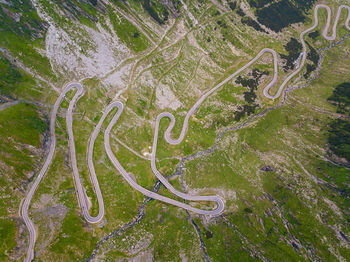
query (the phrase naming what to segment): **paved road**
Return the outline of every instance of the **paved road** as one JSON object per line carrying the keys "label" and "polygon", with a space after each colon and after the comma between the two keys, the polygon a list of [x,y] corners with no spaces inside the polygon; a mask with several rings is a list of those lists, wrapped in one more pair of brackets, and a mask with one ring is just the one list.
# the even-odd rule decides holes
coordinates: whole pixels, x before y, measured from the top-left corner
{"label": "paved road", "polygon": [[200,98],[188,112],[185,117],[182,130],[180,135],[178,139],[171,139],[171,132],[175,124],[175,118],[171,113],[167,112],[161,113],[157,118],[157,126],[159,122],[163,117],[170,117],[171,122],[165,133],[165,138],[168,143],[174,145],[178,144],[183,140],[188,128],[188,122],[191,116],[195,113],[198,108],[208,96],[209,96],[219,88],[228,82],[233,78],[243,71],[258,60],[262,55],[266,53],[270,53],[273,55],[274,65],[274,75],[273,80],[269,83],[265,89],[269,89],[277,82],[278,70],[277,55],[274,50],[267,48],[262,49],[257,56],[241,68],[227,78],[223,81],[214,87]]}
{"label": "paved road", "polygon": [[0,106],[0,111],[13,106],[18,104],[20,101],[18,100],[14,100],[16,101],[5,102],[7,103],[1,103]]}
{"label": "paved road", "polygon": [[301,43],[303,48],[302,55],[302,60],[300,66],[292,73],[286,78],[279,88],[275,95],[270,95],[268,92],[271,87],[266,87],[263,92],[267,98],[274,99],[278,98],[281,94],[284,88],[290,80],[302,70],[306,60],[307,56],[307,48],[304,39],[303,40],[304,35],[312,31],[317,27],[318,23],[318,10],[321,8],[326,8],[328,15],[326,24],[322,34],[324,38],[330,41],[335,40],[336,36],[336,30],[342,9],[348,9],[348,16],[345,23],[345,27],[350,30],[349,22],[350,20],[350,6],[341,5],[338,9],[335,21],[333,27],[333,31],[331,37],[327,36],[328,31],[330,26],[331,18],[331,10],[328,6],[321,4],[318,5],[316,5],[314,12],[314,22],[313,26],[312,26],[301,33],[299,39]]}
{"label": "paved road", "polygon": [[275,51],[269,48],[265,48],[259,52],[257,56],[245,65],[209,91],[200,98],[188,112],[186,115],[180,135],[178,139],[171,138],[171,132],[175,124],[175,118],[170,112],[162,112],[157,118],[152,149],[151,164],[152,170],[160,181],[174,194],[186,200],[199,201],[213,201],[217,203],[217,210],[204,210],[192,207],[183,203],[167,198],[147,190],[142,187],[135,182],[121,165],[114,155],[110,147],[109,136],[110,132],[120,115],[123,109],[123,105],[119,102],[114,103],[119,109],[107,128],[105,132],[105,147],[108,155],[113,164],[119,171],[131,186],[145,195],[149,197],[163,201],[192,211],[201,214],[205,214],[216,215],[221,213],[224,207],[223,200],[217,196],[193,196],[177,191],[157,169],[155,162],[156,162],[156,153],[159,128],[159,123],[162,118],[166,117],[170,118],[171,122],[164,134],[165,139],[169,144],[176,145],[182,142],[187,131],[189,118],[193,115],[206,98],[222,86],[258,60],[264,53],[271,53],[273,57],[274,67],[274,76],[271,82],[265,87],[263,92],[266,97],[271,99],[275,99],[279,97],[285,86],[302,68],[305,63],[306,57],[306,46],[303,37],[305,34],[313,30],[318,24],[318,9],[323,7],[327,9],[328,13],[327,23],[323,34],[327,40],[334,40],[337,32],[335,32],[342,8],[345,8],[349,10],[346,26],[349,30],[350,8],[345,6],[339,7],[333,30],[333,34],[331,38],[326,38],[330,22],[330,8],[324,5],[317,5],[315,9],[315,22],[313,26],[301,33],[300,38],[303,46],[302,63],[281,85],[276,95],[272,96],[268,94],[269,89],[276,84],[278,76],[278,66],[277,55]]}
{"label": "paved road", "polygon": [[332,30],[332,34],[331,36],[327,36],[329,30],[331,19],[331,12],[330,8],[326,5],[321,4],[316,6],[314,17],[315,17],[315,24],[317,27],[318,16],[317,18],[317,13],[319,8],[325,8],[327,11],[327,20],[326,25],[322,33],[324,38],[330,41],[332,41],[336,39],[336,31],[339,20],[341,13],[342,9],[344,9],[348,10],[348,16],[345,22],[345,26],[350,32],[350,7],[345,5],[341,5],[338,9],[337,13]]}
{"label": "paved road", "polygon": [[32,198],[42,178],[47,171],[53,157],[56,143],[55,132],[55,124],[57,112],[60,105],[67,92],[73,88],[78,90],[69,105],[67,112],[67,129],[69,137],[70,152],[75,183],[77,188],[79,202],[86,220],[91,223],[96,223],[100,221],[104,214],[104,209],[103,200],[96,176],[92,160],[94,143],[103,122],[108,114],[114,107],[118,107],[118,112],[114,116],[104,133],[105,147],[109,158],[128,183],[135,189],[147,196],[200,214],[213,215],[220,214],[224,208],[224,202],[219,196],[193,196],[177,191],[162,175],[157,169],[155,164],[157,144],[160,120],[165,117],[170,118],[171,122],[164,134],[166,141],[170,144],[174,145],[178,144],[183,140],[188,128],[188,121],[205,99],[223,85],[229,81],[251,65],[265,53],[272,53],[274,62],[274,76],[272,80],[265,88],[263,92],[266,97],[272,99],[278,98],[286,85],[296,74],[300,72],[304,65],[306,60],[306,46],[302,36],[318,27],[318,9],[325,8],[328,13],[327,22],[322,35],[328,40],[334,40],[336,37],[336,30],[342,9],[348,9],[348,15],[345,25],[348,30],[350,30],[349,22],[350,20],[350,7],[343,5],[338,8],[333,31],[331,36],[327,36],[330,24],[331,11],[329,7],[324,5],[316,5],[314,14],[315,21],[313,26],[301,33],[300,38],[303,48],[301,64],[295,71],[286,78],[274,96],[268,94],[269,89],[276,84],[278,73],[277,55],[274,50],[266,48],[260,51],[258,55],[248,63],[202,96],[187,113],[183,125],[181,133],[178,139],[171,139],[171,132],[175,123],[175,118],[171,113],[165,112],[160,114],[157,118],[153,143],[151,162],[152,169],[157,177],[171,192],[180,197],[187,200],[198,201],[212,201],[217,203],[216,210],[206,210],[195,208],[182,202],[177,201],[160,195],[148,190],[137,184],[130,174],[123,168],[112,152],[110,145],[110,133],[113,126],[114,126],[123,110],[123,104],[120,102],[114,102],[109,105],[95,129],[89,141],[88,156],[88,164],[93,185],[98,199],[99,207],[99,214],[95,217],[90,216],[88,209],[88,200],[84,189],[80,180],[76,162],[74,138],[72,128],[73,117],[72,112],[75,105],[78,100],[84,93],[82,86],[78,83],[69,84],[60,95],[55,104],[51,115],[50,124],[51,142],[48,155],[40,172],[29,191],[20,210],[25,223],[28,228],[30,235],[29,245],[25,261],[31,261],[34,257],[34,247],[36,239],[36,234],[35,227],[28,215],[28,209]]}
{"label": "paved road", "polygon": [[91,136],[89,141],[89,145],[87,155],[88,166],[90,173],[90,178],[96,194],[99,206],[99,211],[98,215],[94,217],[90,215],[89,210],[89,201],[84,188],[81,182],[78,171],[76,158],[74,138],[72,124],[73,126],[73,109],[79,98],[83,96],[84,92],[83,88],[80,84],[76,83],[78,90],[73,98],[70,103],[68,109],[66,113],[66,122],[69,141],[70,155],[73,172],[73,175],[78,198],[81,209],[86,220],[90,223],[97,223],[101,221],[104,215],[104,206],[103,199],[99,185],[96,175],[95,170],[93,163],[93,150],[95,141],[98,135],[104,120],[108,113],[103,114],[99,122],[95,128]]}
{"label": "paved road", "polygon": [[69,84],[60,95],[57,100],[51,113],[50,126],[51,141],[48,155],[41,170],[39,174],[36,178],[25,199],[21,208],[21,214],[28,229],[30,234],[29,239],[29,244],[26,257],[23,261],[31,261],[34,257],[34,248],[35,242],[37,237],[35,227],[28,215],[28,210],[33,196],[37,188],[45,173],[47,172],[48,168],[52,161],[56,144],[55,131],[55,125],[57,112],[60,105],[63,99],[68,91],[73,88],[81,89],[81,84]]}
{"label": "paved road", "polygon": [[92,161],[92,156],[94,143],[105,116],[104,114],[99,123],[96,127],[90,139],[88,151],[88,164],[91,175],[91,179],[98,199],[99,207],[99,214],[95,217],[90,216],[88,209],[88,200],[84,188],[82,187],[77,168],[75,154],[75,148],[72,127],[72,123],[73,119],[72,114],[73,109],[77,101],[84,93],[83,87],[78,83],[70,83],[60,95],[55,104],[51,113],[50,126],[50,133],[51,141],[48,155],[42,168],[39,174],[35,180],[25,199],[21,208],[21,214],[28,229],[30,234],[29,239],[29,245],[26,257],[24,261],[31,261],[34,257],[34,245],[37,237],[35,227],[28,215],[28,211],[31,200],[40,182],[47,171],[52,161],[56,145],[55,128],[56,117],[59,106],[66,95],[72,88],[78,89],[69,105],[67,112],[67,129],[69,136],[69,141],[72,165],[75,183],[77,189],[79,202],[81,206],[84,216],[89,223],[96,223],[100,221],[104,215],[104,209],[103,200],[97,179]]}
{"label": "paved road", "polygon": [[[172,192],[182,198],[190,200],[199,201],[215,201],[217,204],[217,208],[214,210],[204,210],[197,208],[191,206],[179,201],[177,201],[148,190],[139,185],[130,175],[123,167],[119,162],[113,153],[111,149],[110,142],[110,134],[111,130],[117,121],[121,114],[123,110],[123,104],[120,102],[114,102],[109,106],[113,106],[118,108],[118,112],[114,116],[112,120],[109,124],[105,131],[104,136],[105,149],[109,158],[117,170],[121,173],[124,178],[132,187],[146,196],[158,200],[192,211],[196,213],[208,215],[214,215],[218,214],[222,212],[224,208],[224,203],[222,199],[216,196],[191,196],[178,191],[174,189],[166,179],[158,172],[156,174],[157,178]],[[155,160],[155,156],[152,153],[152,164]]]}

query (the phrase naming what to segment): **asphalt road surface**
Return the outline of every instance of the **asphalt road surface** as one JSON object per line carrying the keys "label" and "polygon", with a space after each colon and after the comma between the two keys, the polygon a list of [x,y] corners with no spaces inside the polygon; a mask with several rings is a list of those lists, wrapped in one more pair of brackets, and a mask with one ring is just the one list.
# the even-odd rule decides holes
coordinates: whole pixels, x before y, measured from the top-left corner
{"label": "asphalt road surface", "polygon": [[331,11],[329,7],[325,5],[316,5],[314,13],[314,25],[300,34],[300,40],[303,46],[302,59],[299,67],[285,79],[275,95],[269,95],[270,88],[276,84],[278,75],[278,69],[277,56],[275,51],[271,49],[265,48],[259,52],[257,56],[226,79],[214,87],[200,98],[188,112],[186,115],[180,135],[178,139],[171,138],[171,132],[175,124],[175,117],[170,113],[166,112],[162,113],[157,117],[152,150],[151,165],[153,171],[158,179],[173,193],[181,198],[192,201],[207,201],[216,202],[216,209],[210,210],[196,208],[185,203],[168,198],[148,190],[137,184],[135,180],[122,166],[116,158],[111,149],[110,142],[110,134],[111,130],[116,123],[123,109],[123,104],[120,102],[114,102],[110,104],[97,125],[89,141],[88,154],[88,164],[92,183],[97,196],[99,207],[99,214],[95,217],[90,216],[89,211],[89,202],[85,191],[80,180],[76,162],[74,138],[72,129],[73,119],[72,112],[77,101],[84,93],[83,87],[78,83],[72,83],[67,86],[58,98],[51,113],[50,126],[51,141],[48,155],[40,172],[33,183],[20,209],[22,216],[30,234],[28,250],[24,261],[31,261],[34,257],[34,246],[37,237],[35,227],[28,215],[28,211],[31,200],[41,180],[47,171],[52,161],[56,144],[55,131],[55,125],[57,112],[60,105],[67,92],[74,88],[78,89],[69,105],[66,118],[67,128],[69,139],[69,146],[75,184],[77,190],[79,203],[82,209],[84,216],[89,223],[97,223],[104,217],[104,206],[101,192],[96,175],[93,163],[93,149],[96,138],[106,117],[115,106],[119,109],[105,131],[104,136],[105,148],[108,156],[116,168],[122,175],[127,182],[135,189],[147,196],[194,212],[199,214],[212,215],[220,214],[224,208],[224,201],[218,196],[194,196],[177,191],[163,176],[157,169],[156,164],[156,153],[160,119],[166,117],[170,118],[171,122],[164,134],[165,139],[169,144],[176,145],[182,142],[187,131],[190,118],[207,97],[259,59],[264,53],[272,53],[274,64],[274,76],[271,82],[264,88],[263,93],[265,97],[272,99],[278,98],[289,81],[297,74],[301,71],[305,63],[307,54],[307,49],[303,38],[305,34],[315,29],[318,24],[318,9],[325,8],[328,14],[326,24],[322,34],[325,39],[332,41],[336,39],[336,30],[340,17],[342,9],[347,9],[348,15],[345,24],[346,28],[350,31],[350,7],[343,5],[339,7],[337,13],[333,27],[331,36],[327,35],[330,26],[331,18]]}
{"label": "asphalt road surface", "polygon": [[[157,178],[173,193],[178,196],[185,199],[197,201],[215,201],[217,204],[217,208],[214,210],[205,210],[193,207],[182,202],[171,199],[158,194],[148,190],[139,185],[127,171],[123,167],[119,162],[113,153],[111,149],[110,142],[110,133],[114,125],[115,125],[123,110],[123,104],[120,102],[114,102],[111,104],[119,109],[109,124],[105,131],[104,136],[105,149],[109,158],[117,170],[121,173],[124,178],[132,187],[146,196],[155,199],[189,210],[200,214],[211,215],[215,215],[219,214],[223,211],[224,207],[224,203],[222,199],[218,197],[214,196],[191,196],[180,192],[174,189],[166,179],[160,173],[156,174]],[[152,155],[152,162],[155,161],[153,153]]]}
{"label": "asphalt road surface", "polygon": [[21,214],[27,227],[29,231],[29,244],[26,257],[23,261],[29,261],[33,260],[34,256],[34,248],[35,242],[37,237],[35,227],[28,215],[28,211],[30,204],[32,198],[37,188],[45,173],[47,172],[48,168],[52,161],[56,144],[55,129],[55,125],[57,112],[60,105],[67,92],[73,88],[77,88],[78,92],[82,89],[81,85],[75,83],[73,84],[69,84],[60,95],[57,100],[55,104],[51,113],[50,124],[50,137],[51,141],[49,150],[48,155],[41,170],[39,174],[36,178],[27,195],[21,207]]}
{"label": "asphalt road surface", "polygon": [[301,33],[299,39],[301,43],[303,48],[302,55],[302,60],[300,66],[292,73],[286,78],[279,88],[276,94],[272,96],[268,94],[269,89],[267,86],[264,90],[264,94],[267,98],[274,99],[278,98],[281,94],[284,88],[291,79],[297,74],[301,71],[305,63],[307,56],[307,48],[304,39],[303,40],[304,35],[312,31],[317,27],[318,23],[318,10],[321,8],[325,8],[328,14],[327,21],[322,34],[324,38],[330,41],[335,40],[336,36],[336,30],[342,9],[348,9],[348,16],[345,23],[345,27],[350,30],[349,22],[350,20],[350,6],[341,5],[338,9],[335,21],[334,22],[332,35],[330,37],[326,36],[330,26],[331,18],[331,10],[328,6],[321,4],[318,5],[316,5],[314,12],[314,22],[313,26],[312,26]]}
{"label": "asphalt road surface", "polygon": [[72,124],[73,126],[73,110],[75,105],[80,97],[84,95],[84,90],[81,85],[77,83],[76,85],[78,90],[73,98],[70,103],[68,109],[66,113],[66,123],[69,140],[70,156],[73,171],[73,175],[79,203],[85,218],[89,223],[96,223],[100,222],[104,215],[104,206],[103,199],[99,185],[96,175],[95,170],[93,163],[93,150],[94,144],[106,115],[104,113],[98,124],[95,128],[90,138],[88,150],[88,165],[90,173],[90,178],[96,194],[99,205],[99,212],[96,217],[92,217],[89,213],[89,201],[84,188],[81,182],[78,171],[76,158],[74,138]]}

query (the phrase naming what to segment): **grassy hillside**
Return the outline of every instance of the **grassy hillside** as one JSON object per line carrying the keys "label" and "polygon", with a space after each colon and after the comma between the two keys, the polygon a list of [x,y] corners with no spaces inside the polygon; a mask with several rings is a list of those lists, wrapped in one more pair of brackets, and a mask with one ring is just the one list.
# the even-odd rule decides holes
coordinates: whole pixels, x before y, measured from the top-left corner
{"label": "grassy hillside", "polygon": [[[69,92],[58,113],[56,124],[57,145],[53,161],[34,196],[29,211],[38,233],[35,251],[35,261],[117,260],[144,261],[281,261],[346,261],[350,257],[348,220],[349,198],[349,64],[350,40],[339,41],[346,33],[343,15],[337,31],[337,44],[324,51],[319,50],[332,45],[321,36],[327,13],[320,9],[319,26],[306,37],[308,51],[306,65],[288,86],[305,87],[288,93],[285,101],[281,98],[271,101],[264,97],[262,91],[273,78],[272,56],[266,54],[252,66],[228,82],[206,99],[189,122],[189,129],[183,142],[174,146],[166,143],[163,135],[170,122],[167,118],[161,121],[157,152],[157,167],[176,189],[195,195],[219,195],[225,199],[225,210],[220,216],[210,217],[199,215],[147,198],[131,188],[110,162],[105,151],[102,130],[97,138],[93,154],[95,167],[105,204],[105,216],[100,224],[87,224],[78,204],[69,153],[65,114],[74,91]],[[123,102],[125,108],[112,132],[111,142],[112,150],[125,169],[132,174],[140,185],[163,195],[182,201],[160,185],[152,171],[149,157],[153,141],[155,121],[159,113],[167,111],[174,114],[176,121],[172,136],[179,137],[186,113],[202,95],[247,63],[263,48],[274,48],[279,58],[278,84],[269,91],[273,95],[281,83],[296,68],[301,49],[298,34],[312,25],[314,1],[291,0],[167,1],[95,1],[91,0],[31,1],[6,1],[0,1],[0,178],[1,182],[0,261],[16,261],[24,259],[28,242],[28,232],[18,212],[20,205],[43,163],[50,140],[48,136],[49,115],[59,93],[68,82],[81,81],[86,91],[75,107],[73,127],[79,174],[91,204],[90,213],[97,216],[98,205],[87,165],[87,147],[91,134],[109,103],[116,100]],[[188,203],[201,208],[211,208],[210,203]],[[339,6],[335,1],[322,1],[334,10]],[[103,125],[104,130],[117,111],[113,110]]]}

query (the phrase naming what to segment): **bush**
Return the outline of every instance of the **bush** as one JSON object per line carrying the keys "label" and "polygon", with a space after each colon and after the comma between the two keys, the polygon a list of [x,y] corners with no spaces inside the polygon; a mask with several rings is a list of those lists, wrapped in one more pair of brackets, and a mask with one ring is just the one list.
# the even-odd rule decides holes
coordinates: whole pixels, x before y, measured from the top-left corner
{"label": "bush", "polygon": [[235,10],[237,4],[235,3],[237,2],[230,2],[228,3],[231,10]]}
{"label": "bush", "polygon": [[237,11],[238,12],[236,13],[242,17],[246,16],[245,15],[244,11],[239,7]]}
{"label": "bush", "polygon": [[261,9],[257,9],[256,14],[259,22],[272,30],[276,32],[280,32],[284,28],[294,23],[300,22],[304,22],[305,17],[301,10],[288,0],[282,0],[282,1],[274,3]]}
{"label": "bush", "polygon": [[332,97],[331,95],[328,99],[328,101],[337,105],[337,112],[343,114],[350,114],[350,108],[349,110],[350,104],[350,84],[348,81],[337,86],[333,92]]}
{"label": "bush", "polygon": [[306,41],[307,44],[310,50],[307,55],[307,59],[314,63],[314,64],[318,64],[319,58],[320,58],[318,52]]}
{"label": "bush", "polygon": [[257,22],[250,17],[243,17],[241,20],[242,23],[254,28],[256,30],[262,32],[267,33]]}
{"label": "bush", "polygon": [[162,6],[162,14],[164,18],[160,18],[159,14],[157,13],[152,5],[153,3],[149,0],[143,0],[142,3],[143,8],[144,8],[153,19],[160,24],[164,24],[168,19],[169,12],[168,11],[165,6]]}
{"label": "bush", "polygon": [[340,119],[336,119],[331,123],[329,131],[328,143],[329,143],[331,151],[335,153],[337,155],[346,159],[350,162],[350,121],[348,120]]}
{"label": "bush", "polygon": [[292,37],[288,43],[284,46],[286,51],[288,52],[288,55],[280,54],[281,58],[286,60],[286,62],[284,66],[283,67],[284,71],[290,70],[294,68],[294,63],[298,58],[302,50],[302,45],[296,39]]}
{"label": "bush", "polygon": [[250,6],[256,8],[261,8],[265,6],[267,4],[271,2],[271,0],[250,0],[248,1]]}
{"label": "bush", "polygon": [[[331,122],[329,130],[328,141],[331,151],[337,155],[346,159],[350,162],[350,119],[336,119]],[[337,112],[350,116],[350,83],[345,82],[337,86],[334,90],[332,95],[327,100],[337,105]]]}
{"label": "bush", "polygon": [[236,83],[240,84],[244,87],[250,88],[249,89],[249,90],[243,93],[245,101],[247,104],[239,107],[237,112],[236,110],[235,115],[235,120],[238,121],[243,117],[246,115],[248,116],[254,113],[256,109],[256,108],[260,107],[256,104],[256,97],[257,99],[256,91],[259,84],[259,83],[260,78],[264,75],[266,75],[270,74],[266,71],[261,71],[257,69],[253,69],[251,73],[248,78],[244,78],[241,76],[237,77]]}
{"label": "bush", "polygon": [[315,39],[320,35],[319,31],[315,31],[310,33],[309,32],[308,36],[313,39]]}

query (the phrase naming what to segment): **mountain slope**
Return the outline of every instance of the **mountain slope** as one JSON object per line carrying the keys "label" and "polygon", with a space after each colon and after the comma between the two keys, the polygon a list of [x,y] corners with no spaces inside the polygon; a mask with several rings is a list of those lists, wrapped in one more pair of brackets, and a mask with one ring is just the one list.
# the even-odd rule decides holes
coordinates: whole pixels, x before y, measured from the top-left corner
{"label": "mountain slope", "polygon": [[[334,47],[321,34],[327,18],[321,9],[318,28],[304,37],[307,42],[307,64],[286,88],[305,86],[273,101],[263,96],[263,90],[273,78],[273,60],[271,55],[265,55],[250,67],[224,85],[206,99],[189,121],[189,128],[183,142],[178,145],[169,145],[162,135],[168,126],[169,120],[161,120],[156,166],[176,189],[195,195],[219,195],[225,200],[225,210],[220,216],[210,217],[196,214],[162,202],[148,199],[130,187],[109,160],[105,150],[102,130],[96,139],[93,160],[105,205],[105,216],[100,224],[88,224],[84,218],[77,199],[69,152],[65,115],[75,91],[70,91],[58,112],[56,127],[57,144],[53,161],[33,198],[29,212],[38,233],[35,249],[35,260],[50,261],[102,260],[159,261],[243,261],[250,260],[277,261],[337,260],[346,261],[349,257],[349,178],[348,137],[349,115],[348,96],[350,39],[342,37],[349,33],[344,26],[345,14],[341,16]],[[91,134],[108,105],[117,99],[126,106],[111,133],[112,150],[123,167],[144,187],[174,199],[183,201],[158,184],[151,168],[150,157],[157,115],[168,110],[177,118],[171,137],[178,138],[186,114],[201,96],[255,57],[264,48],[274,49],[278,57],[278,82],[268,93],[274,94],[285,78],[299,66],[302,48],[298,39],[301,32],[312,25],[315,1],[287,0],[156,1],[150,0],[128,1],[56,0],[10,1],[0,1],[0,100],[0,151],[1,193],[0,258],[6,262],[25,258],[29,239],[27,229],[18,213],[19,208],[43,163],[51,140],[48,129],[50,112],[59,94],[69,82],[80,81],[86,91],[75,106],[73,126],[78,170],[90,204],[90,215],[98,215],[98,204],[87,165],[87,147]],[[330,6],[334,15],[340,1],[318,1]],[[210,203],[188,203],[199,208],[211,208]],[[108,117],[101,128],[106,129],[114,111]]]}

